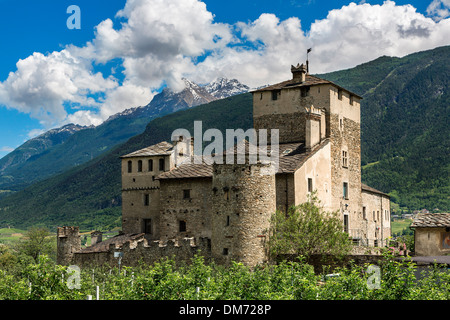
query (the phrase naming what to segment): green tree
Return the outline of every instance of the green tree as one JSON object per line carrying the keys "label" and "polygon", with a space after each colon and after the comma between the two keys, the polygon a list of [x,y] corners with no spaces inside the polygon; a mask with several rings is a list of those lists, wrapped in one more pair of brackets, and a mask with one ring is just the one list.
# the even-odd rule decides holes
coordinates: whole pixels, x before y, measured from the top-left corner
{"label": "green tree", "polygon": [[328,212],[323,210],[316,195],[313,193],[306,202],[297,206],[292,206],[287,213],[280,211],[275,212],[272,216],[269,243],[269,253],[274,259],[277,255],[286,254],[292,254],[300,256],[308,257],[312,255],[332,255],[337,257],[341,257],[349,252],[352,246],[347,233],[343,232],[343,224],[337,212]]}
{"label": "green tree", "polygon": [[45,228],[31,227],[27,232],[17,246],[17,250],[19,254],[23,254],[31,257],[37,262],[40,255],[44,254],[50,256],[54,255],[55,250],[53,242],[54,239],[50,236],[49,230]]}

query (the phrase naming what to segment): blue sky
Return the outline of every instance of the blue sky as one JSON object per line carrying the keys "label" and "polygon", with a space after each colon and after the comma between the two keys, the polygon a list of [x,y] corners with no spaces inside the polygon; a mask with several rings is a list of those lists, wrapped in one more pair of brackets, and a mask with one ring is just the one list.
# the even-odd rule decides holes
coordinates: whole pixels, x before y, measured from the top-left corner
{"label": "blue sky", "polygon": [[[349,68],[384,55],[402,56],[414,52],[450,44],[449,0],[409,1],[390,1],[248,0],[164,0],[89,0],[41,0],[0,0],[0,38],[2,42],[0,56],[0,158],[30,138],[49,129],[73,122],[85,125],[98,125],[110,115],[128,108],[146,104],[165,85],[179,91],[182,77],[187,77],[199,83],[205,83],[219,76],[236,78],[252,87],[283,80],[288,76],[290,66],[305,59],[306,48],[313,47],[310,59],[313,73]],[[66,11],[70,5],[77,5],[81,11],[81,29],[68,29],[66,23],[70,15]]]}

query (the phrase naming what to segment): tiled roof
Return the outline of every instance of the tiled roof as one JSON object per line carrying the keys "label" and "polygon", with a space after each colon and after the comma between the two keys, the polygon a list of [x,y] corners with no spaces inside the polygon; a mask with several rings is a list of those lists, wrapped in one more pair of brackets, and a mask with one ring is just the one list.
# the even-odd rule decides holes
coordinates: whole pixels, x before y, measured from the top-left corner
{"label": "tiled roof", "polygon": [[[299,168],[300,168],[305,161],[318,150],[324,146],[329,141],[326,138],[322,143],[311,150],[310,151],[306,150],[303,143],[297,143],[279,144],[279,164],[278,173],[294,173]],[[203,178],[212,177],[212,165],[205,163],[200,164],[190,163],[185,163],[170,171],[165,172],[159,175],[156,179],[170,179],[193,178]],[[268,150],[270,150],[270,146],[268,146]]]}
{"label": "tiled roof", "polygon": [[419,214],[413,222],[410,227],[414,228],[417,227],[450,227],[450,213],[428,213],[424,214]]}
{"label": "tiled roof", "polygon": [[364,191],[366,191],[379,194],[389,197],[390,197],[389,195],[380,191],[365,184],[361,183],[361,189]]}
{"label": "tiled roof", "polygon": [[212,177],[212,166],[204,163],[200,164],[190,163],[192,164],[182,164],[176,168],[158,175],[156,179],[170,179],[191,178],[205,178]]}
{"label": "tiled roof", "polygon": [[330,81],[311,75],[307,74],[304,82],[298,82],[292,79],[275,84],[252,91],[253,92],[259,92],[284,89],[301,87],[306,86],[310,86],[322,84],[331,84],[350,93],[355,96],[362,98],[359,95],[349,91],[349,90],[342,87]]}
{"label": "tiled roof", "polygon": [[173,150],[173,145],[168,142],[164,141],[159,143],[142,149],[128,154],[120,157],[122,158],[137,157],[148,156],[169,155],[170,155],[172,150]]}
{"label": "tiled roof", "polygon": [[120,247],[125,243],[142,237],[145,235],[142,233],[140,234],[121,234],[116,236],[100,242],[88,247],[84,248],[77,252],[78,253],[83,253],[104,252],[108,252],[110,244],[115,244],[116,247]]}

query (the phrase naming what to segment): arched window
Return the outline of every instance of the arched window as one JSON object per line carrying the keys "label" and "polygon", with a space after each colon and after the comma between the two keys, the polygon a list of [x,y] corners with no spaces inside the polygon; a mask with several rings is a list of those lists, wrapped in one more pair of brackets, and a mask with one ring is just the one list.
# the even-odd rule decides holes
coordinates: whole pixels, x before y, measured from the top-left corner
{"label": "arched window", "polygon": [[142,160],[138,160],[138,172],[142,172]]}
{"label": "arched window", "polygon": [[132,171],[132,162],[130,159],[128,162],[128,173],[131,173]]}

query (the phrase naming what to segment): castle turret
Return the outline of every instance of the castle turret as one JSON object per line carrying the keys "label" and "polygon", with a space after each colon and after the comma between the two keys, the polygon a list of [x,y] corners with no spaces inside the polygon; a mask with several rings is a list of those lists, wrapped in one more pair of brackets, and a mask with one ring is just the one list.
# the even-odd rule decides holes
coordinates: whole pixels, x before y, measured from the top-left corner
{"label": "castle turret", "polygon": [[81,250],[81,241],[79,233],[79,227],[71,227],[65,226],[63,227],[58,227],[57,232],[57,264],[62,265],[67,265],[71,264],[74,253]]}
{"label": "castle turret", "polygon": [[307,68],[308,67],[303,64],[301,65],[297,64],[297,66],[291,66],[291,71],[293,75],[293,80],[298,83],[301,83],[305,81],[306,80]]}
{"label": "castle turret", "polygon": [[266,247],[271,216],[276,209],[275,174],[269,174],[270,165],[260,163],[250,164],[247,157],[246,164],[214,164],[212,185],[213,189],[212,210],[212,228],[211,243],[212,257],[217,263],[226,264],[236,261],[252,266],[265,262],[268,258]]}

